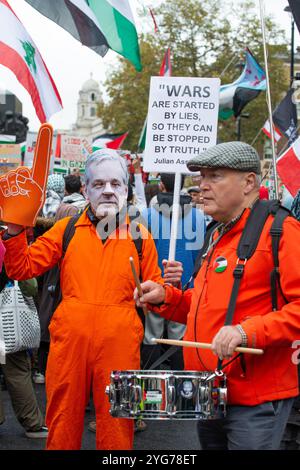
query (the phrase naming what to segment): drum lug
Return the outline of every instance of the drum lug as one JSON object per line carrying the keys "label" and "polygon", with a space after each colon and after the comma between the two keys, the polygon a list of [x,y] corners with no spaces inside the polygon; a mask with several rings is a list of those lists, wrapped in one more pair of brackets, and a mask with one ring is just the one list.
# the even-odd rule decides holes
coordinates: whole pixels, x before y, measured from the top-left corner
{"label": "drum lug", "polygon": [[139,385],[130,385],[129,400],[131,404],[140,404],[142,400],[142,395],[141,386]]}
{"label": "drum lug", "polygon": [[167,401],[168,405],[175,405],[176,398],[175,393],[175,387],[172,385],[168,385],[167,388]]}
{"label": "drum lug", "polygon": [[113,386],[112,385],[108,385],[105,390],[105,394],[108,395],[109,399],[110,402],[114,402],[115,400],[115,391]]}
{"label": "drum lug", "polygon": [[207,386],[200,385],[199,390],[199,397],[200,401],[202,404],[207,402],[208,398],[208,391]]}

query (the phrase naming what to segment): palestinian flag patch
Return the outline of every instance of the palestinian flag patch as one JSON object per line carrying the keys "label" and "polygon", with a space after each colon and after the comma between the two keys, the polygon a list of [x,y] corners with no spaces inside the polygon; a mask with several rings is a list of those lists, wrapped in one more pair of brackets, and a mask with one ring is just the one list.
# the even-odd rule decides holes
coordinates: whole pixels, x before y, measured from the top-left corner
{"label": "palestinian flag patch", "polygon": [[215,272],[220,273],[224,272],[226,270],[228,263],[226,259],[226,258],[219,256],[221,257],[216,258],[216,259],[214,262],[213,267],[215,271]]}

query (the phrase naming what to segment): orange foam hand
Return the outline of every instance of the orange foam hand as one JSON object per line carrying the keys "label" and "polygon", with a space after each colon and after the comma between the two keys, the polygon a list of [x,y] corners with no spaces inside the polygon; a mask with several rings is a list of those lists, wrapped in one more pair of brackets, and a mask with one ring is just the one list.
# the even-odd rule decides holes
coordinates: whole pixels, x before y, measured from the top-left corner
{"label": "orange foam hand", "polygon": [[27,226],[34,226],[36,218],[44,203],[45,195],[45,190],[48,176],[51,153],[53,130],[52,126],[48,124],[43,124],[39,131],[36,144],[32,169],[25,167],[20,167],[5,174],[0,177],[0,217],[3,222]]}

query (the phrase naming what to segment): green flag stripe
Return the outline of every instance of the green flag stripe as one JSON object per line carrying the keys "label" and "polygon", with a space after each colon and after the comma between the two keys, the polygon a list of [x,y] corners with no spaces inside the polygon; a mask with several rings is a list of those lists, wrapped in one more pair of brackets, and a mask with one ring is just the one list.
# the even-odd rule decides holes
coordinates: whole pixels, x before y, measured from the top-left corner
{"label": "green flag stripe", "polygon": [[89,4],[96,16],[100,26],[107,40],[109,47],[126,58],[134,64],[136,70],[140,71],[142,68],[140,59],[140,55],[138,43],[138,39],[135,25],[122,15],[119,11],[114,8],[106,1],[99,2],[98,0],[89,0]]}

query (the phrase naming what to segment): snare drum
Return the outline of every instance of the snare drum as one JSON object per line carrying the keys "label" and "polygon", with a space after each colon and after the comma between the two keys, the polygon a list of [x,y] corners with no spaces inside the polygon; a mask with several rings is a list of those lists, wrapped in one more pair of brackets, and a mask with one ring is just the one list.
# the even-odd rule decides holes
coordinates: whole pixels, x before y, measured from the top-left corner
{"label": "snare drum", "polygon": [[211,372],[176,371],[142,370],[129,370],[127,371],[112,371],[111,376],[111,384],[105,389],[111,404],[110,414],[114,417],[122,418],[163,419],[179,419],[183,420],[216,419],[224,417],[226,413],[227,390],[225,376],[206,380],[211,376]]}

